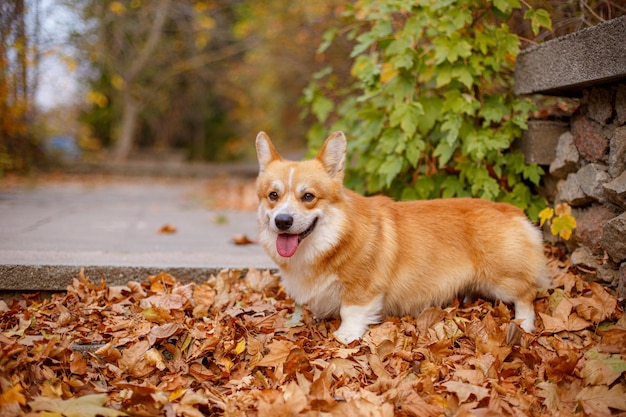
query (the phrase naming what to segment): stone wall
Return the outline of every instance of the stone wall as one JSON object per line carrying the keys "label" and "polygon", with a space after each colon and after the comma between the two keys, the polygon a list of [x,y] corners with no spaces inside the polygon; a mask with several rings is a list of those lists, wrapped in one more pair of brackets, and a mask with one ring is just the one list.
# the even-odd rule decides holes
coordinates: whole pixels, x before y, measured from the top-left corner
{"label": "stone wall", "polygon": [[583,90],[579,107],[571,117],[570,128],[559,136],[554,159],[549,168],[550,175],[557,179],[555,203],[566,202],[573,208],[572,213],[577,220],[577,226],[568,245],[572,252],[572,263],[588,270],[595,279],[610,285],[618,286],[621,296],[626,296],[626,82],[607,86],[590,87]]}
{"label": "stone wall", "polygon": [[546,121],[529,121],[530,128],[521,139],[520,148],[524,151],[527,161],[549,166],[549,174],[543,177],[545,195],[554,205],[564,201],[571,206],[578,225],[567,244],[572,253],[572,263],[589,272],[589,277],[607,284],[617,286],[620,296],[626,300],[626,20],[625,15],[524,50],[517,56],[515,72],[515,93],[520,95],[535,94],[580,98],[578,108],[567,123]]}

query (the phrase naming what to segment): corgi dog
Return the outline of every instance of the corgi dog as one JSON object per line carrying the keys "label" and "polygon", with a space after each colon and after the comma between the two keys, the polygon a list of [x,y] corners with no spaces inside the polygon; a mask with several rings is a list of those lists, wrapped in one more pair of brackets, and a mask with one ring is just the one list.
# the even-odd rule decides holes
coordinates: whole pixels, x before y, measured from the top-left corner
{"label": "corgi dog", "polygon": [[343,187],[347,143],[343,132],[335,132],[328,137],[315,159],[297,162],[285,160],[279,155],[268,136],[262,131],[255,140],[260,172],[257,178],[259,241],[280,269],[282,283],[288,295],[300,304],[306,304],[318,318],[339,317],[342,323],[333,336],[345,345],[361,338],[372,324],[378,323],[387,316],[417,315],[426,307],[447,304],[460,294],[480,295],[514,304],[516,318],[527,333],[534,330],[535,313],[533,304],[538,288],[549,286],[541,234],[521,210],[509,204],[469,198],[398,202],[384,196],[365,197]]}

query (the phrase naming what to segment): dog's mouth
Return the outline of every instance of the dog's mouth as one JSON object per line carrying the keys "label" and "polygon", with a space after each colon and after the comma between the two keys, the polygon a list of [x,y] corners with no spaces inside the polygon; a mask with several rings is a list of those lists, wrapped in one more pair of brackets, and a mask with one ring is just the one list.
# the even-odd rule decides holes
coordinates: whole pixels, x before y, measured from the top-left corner
{"label": "dog's mouth", "polygon": [[277,235],[276,248],[280,256],[285,257],[290,257],[294,255],[300,243],[304,239],[310,235],[314,229],[317,223],[318,218],[315,218],[309,227],[303,232],[299,234],[291,234],[285,233]]}

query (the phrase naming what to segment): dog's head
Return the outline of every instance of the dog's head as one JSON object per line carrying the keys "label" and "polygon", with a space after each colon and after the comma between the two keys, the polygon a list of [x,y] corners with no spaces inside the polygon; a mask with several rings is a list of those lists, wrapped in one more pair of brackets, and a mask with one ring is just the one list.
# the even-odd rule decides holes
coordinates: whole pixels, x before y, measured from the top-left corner
{"label": "dog's head", "polygon": [[336,214],[337,208],[333,206],[342,199],[344,169],[346,154],[346,138],[342,132],[336,132],[327,138],[319,153],[315,159],[298,162],[284,160],[278,153],[267,135],[262,131],[256,138],[256,147],[259,164],[259,174],[257,180],[257,193],[259,200],[258,217],[260,229],[260,240],[271,255],[289,258],[295,254],[301,243],[320,250],[329,245],[339,231],[323,230],[336,225],[343,220]]}

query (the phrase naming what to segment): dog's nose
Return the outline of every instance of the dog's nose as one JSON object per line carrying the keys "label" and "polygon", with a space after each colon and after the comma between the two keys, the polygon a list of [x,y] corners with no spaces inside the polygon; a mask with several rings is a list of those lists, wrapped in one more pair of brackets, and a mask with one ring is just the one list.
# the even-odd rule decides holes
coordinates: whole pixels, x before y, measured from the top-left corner
{"label": "dog's nose", "polygon": [[293,218],[291,215],[287,214],[279,214],[275,217],[275,221],[276,227],[280,230],[285,231],[287,230],[292,226],[293,222]]}

